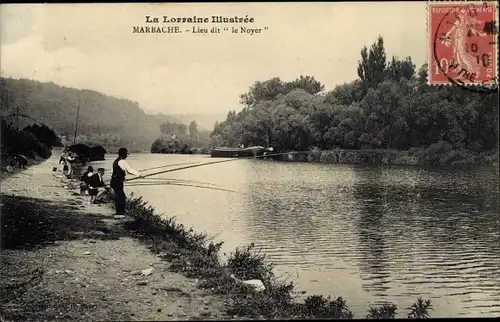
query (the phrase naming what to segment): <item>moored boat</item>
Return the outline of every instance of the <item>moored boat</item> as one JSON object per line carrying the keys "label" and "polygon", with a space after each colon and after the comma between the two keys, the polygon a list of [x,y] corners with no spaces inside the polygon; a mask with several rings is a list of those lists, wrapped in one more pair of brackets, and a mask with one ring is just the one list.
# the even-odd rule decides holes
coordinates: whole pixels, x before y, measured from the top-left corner
{"label": "moored boat", "polygon": [[241,148],[222,147],[211,149],[211,157],[216,157],[233,158],[244,157],[261,156],[267,152],[272,152],[272,149],[261,147],[263,146],[251,146],[253,147]]}

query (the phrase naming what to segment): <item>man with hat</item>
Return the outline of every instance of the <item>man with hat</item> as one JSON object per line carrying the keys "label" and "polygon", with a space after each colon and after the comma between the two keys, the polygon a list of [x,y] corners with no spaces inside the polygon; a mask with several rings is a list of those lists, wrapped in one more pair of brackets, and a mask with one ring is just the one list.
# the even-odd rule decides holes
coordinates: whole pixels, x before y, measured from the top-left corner
{"label": "man with hat", "polygon": [[116,195],[115,202],[116,211],[116,215],[124,215],[125,211],[126,197],[124,190],[124,184],[125,178],[127,173],[141,177],[143,176],[136,170],[130,167],[125,160],[129,154],[127,148],[120,148],[118,151],[118,157],[113,163],[112,170],[113,170],[110,183],[110,186],[114,191]]}

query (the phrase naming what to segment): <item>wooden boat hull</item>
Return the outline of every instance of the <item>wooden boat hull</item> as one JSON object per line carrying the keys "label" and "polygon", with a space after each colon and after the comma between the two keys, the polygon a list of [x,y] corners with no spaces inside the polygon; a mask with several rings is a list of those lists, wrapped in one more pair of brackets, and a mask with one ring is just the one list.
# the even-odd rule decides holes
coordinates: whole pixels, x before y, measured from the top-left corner
{"label": "wooden boat hull", "polygon": [[240,158],[258,156],[262,156],[266,152],[272,152],[266,148],[260,147],[249,147],[247,148],[216,148],[211,150],[211,157],[232,158]]}

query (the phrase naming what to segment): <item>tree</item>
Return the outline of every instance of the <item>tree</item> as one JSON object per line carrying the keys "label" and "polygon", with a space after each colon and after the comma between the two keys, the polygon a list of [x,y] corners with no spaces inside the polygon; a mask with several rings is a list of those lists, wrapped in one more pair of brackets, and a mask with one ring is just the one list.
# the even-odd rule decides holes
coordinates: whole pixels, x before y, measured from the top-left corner
{"label": "tree", "polygon": [[420,68],[418,72],[418,81],[420,85],[422,85],[427,84],[428,78],[428,63],[424,63]]}
{"label": "tree", "polygon": [[166,122],[160,125],[160,132],[165,135],[175,134],[178,136],[187,136],[187,131],[188,129],[186,125],[181,123],[171,122]]}
{"label": "tree", "polygon": [[[421,66],[416,76],[416,67],[410,56],[403,59],[393,55],[387,64],[383,38],[379,37],[369,50],[366,46],[361,49],[361,59],[358,63],[359,79],[338,86],[327,93],[318,95],[323,89],[323,85],[313,77],[301,76],[293,81],[283,82],[277,77],[254,84],[244,96],[246,105],[240,112],[230,111],[224,121],[216,124],[211,134],[212,144],[234,146],[241,144],[250,145],[270,145],[277,151],[306,150],[314,148],[329,149],[340,147],[346,149],[356,149],[362,146],[375,148],[407,150],[414,147],[433,153],[449,153],[452,149],[473,151],[477,154],[497,148],[498,119],[497,110],[498,98],[494,93],[486,95],[464,90],[456,87],[439,87],[427,86],[427,64]],[[443,160],[438,156],[431,156],[428,160]]]}
{"label": "tree", "polygon": [[276,100],[281,95],[285,95],[296,89],[301,89],[310,94],[316,94],[320,92],[324,89],[324,85],[317,81],[314,77],[301,75],[300,77],[290,82],[283,82],[278,76],[262,82],[258,81],[252,85],[247,93],[240,95],[240,103],[248,107],[252,107],[259,102]]}
{"label": "tree", "polygon": [[197,124],[195,120],[193,120],[189,125],[189,135],[191,143],[191,145],[197,146],[198,137],[198,133]]}
{"label": "tree", "polygon": [[285,83],[284,88],[285,86],[285,93],[282,94],[286,94],[296,89],[301,89],[308,93],[313,95],[318,93],[324,90],[324,85],[322,84],[313,77],[307,76],[301,76],[295,80],[294,81]]}
{"label": "tree", "polygon": [[394,56],[392,56],[392,60],[388,65],[386,71],[386,79],[393,80],[398,82],[403,79],[413,79],[415,72],[415,66],[412,61],[411,57],[407,57],[404,61],[398,59]]}
{"label": "tree", "polygon": [[374,88],[385,79],[386,69],[386,55],[385,51],[383,38],[379,36],[376,42],[372,44],[369,53],[365,46],[361,51],[361,61],[358,61],[358,74],[366,90],[369,88]]}

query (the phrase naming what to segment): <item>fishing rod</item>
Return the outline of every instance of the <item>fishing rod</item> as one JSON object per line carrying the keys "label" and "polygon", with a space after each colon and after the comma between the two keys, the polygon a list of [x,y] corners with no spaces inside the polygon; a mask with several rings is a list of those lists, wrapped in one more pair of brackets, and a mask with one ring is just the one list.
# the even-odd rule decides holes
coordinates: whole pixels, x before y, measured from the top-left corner
{"label": "fishing rod", "polygon": [[190,165],[173,169],[164,170],[157,172],[149,174],[144,175],[140,177],[135,177],[125,180],[125,182],[129,182],[130,181],[144,178],[155,175],[166,173],[183,170],[202,166],[213,165],[213,164],[229,162],[234,161],[248,159],[262,158],[276,156],[280,155],[295,154],[307,153],[311,151],[298,151],[296,152],[291,152],[271,154],[264,155],[260,156],[256,156],[237,158],[228,159],[219,161],[215,161],[206,163]]}
{"label": "fishing rod", "polygon": [[149,168],[144,169],[140,169],[137,171],[142,172],[146,171],[155,170],[161,168],[184,165],[196,164],[201,163],[198,161],[196,162],[187,162],[183,163],[171,164],[160,166]]}
{"label": "fishing rod", "polygon": [[150,168],[140,169],[137,171],[142,172],[143,172],[157,169],[169,167],[183,165],[199,164],[200,162],[198,161],[196,162],[189,162],[173,164],[164,165]]}
{"label": "fishing rod", "polygon": [[193,185],[181,183],[172,183],[168,182],[156,183],[146,183],[138,182],[136,183],[132,183],[125,186],[128,187],[149,186],[161,186],[172,185],[190,187],[203,188],[213,190],[217,190],[227,192],[237,193],[239,192],[233,190],[221,188],[207,186]]}
{"label": "fishing rod", "polygon": [[199,183],[207,185],[217,186],[217,184],[215,184],[207,182],[192,180],[179,179],[171,178],[152,178],[148,179],[146,178],[143,182],[141,179],[141,183],[146,182],[162,182],[171,181],[184,182]]}

